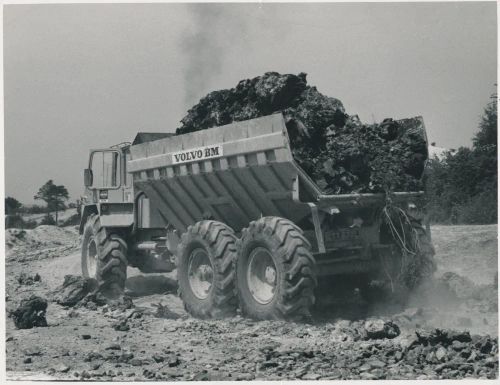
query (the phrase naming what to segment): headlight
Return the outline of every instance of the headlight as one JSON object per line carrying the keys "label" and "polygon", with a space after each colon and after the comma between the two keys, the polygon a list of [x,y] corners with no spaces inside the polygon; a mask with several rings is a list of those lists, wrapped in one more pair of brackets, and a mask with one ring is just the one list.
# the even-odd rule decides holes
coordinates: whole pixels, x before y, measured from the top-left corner
{"label": "headlight", "polygon": [[108,199],[108,190],[100,190],[99,195],[99,199]]}

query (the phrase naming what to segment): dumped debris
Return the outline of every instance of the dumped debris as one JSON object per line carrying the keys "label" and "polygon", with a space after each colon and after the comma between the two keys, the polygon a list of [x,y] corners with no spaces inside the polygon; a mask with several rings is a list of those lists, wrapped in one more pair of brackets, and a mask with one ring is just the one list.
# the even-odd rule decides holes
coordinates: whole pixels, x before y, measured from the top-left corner
{"label": "dumped debris", "polygon": [[54,291],[54,300],[59,304],[63,306],[68,306],[72,307],[76,305],[86,297],[87,295],[96,291],[98,287],[98,283],[95,279],[72,275],[65,275],[63,284]]}
{"label": "dumped debris", "polygon": [[433,330],[418,330],[415,332],[418,338],[419,343],[425,346],[429,345],[434,346],[440,344],[446,347],[450,345],[455,341],[460,342],[471,342],[472,340],[469,332],[465,331],[459,332],[452,330],[435,329]]}
{"label": "dumped debris", "polygon": [[128,324],[127,319],[121,319],[113,325],[113,329],[117,331],[121,331],[125,332],[130,330],[130,326]]}
{"label": "dumped debris", "polygon": [[385,321],[380,319],[376,320],[367,321],[364,326],[366,333],[366,339],[383,339],[385,338],[392,339],[400,335],[400,329],[397,325],[390,321]]}
{"label": "dumped debris", "polygon": [[157,308],[157,309],[154,315],[158,318],[173,319],[178,319],[182,317],[178,314],[170,310],[167,305],[163,305],[161,302],[157,304],[152,304],[153,306]]}
{"label": "dumped debris", "polygon": [[41,276],[37,273],[34,275],[29,275],[23,272],[17,277],[18,284],[23,285],[32,285],[36,283],[37,282],[41,282]]}
{"label": "dumped debris", "polygon": [[34,327],[47,327],[46,312],[48,304],[46,300],[37,296],[31,296],[30,298],[22,300],[17,308],[9,314],[14,322],[17,329],[30,329]]}
{"label": "dumped debris", "polygon": [[363,124],[356,115],[348,116],[340,100],[323,95],[314,87],[308,85],[305,72],[296,75],[268,72],[262,76],[240,81],[235,88],[211,92],[188,111],[176,133],[182,134],[280,112],[284,115],[294,157],[297,162],[325,193],[334,194],[393,191],[417,191],[422,189],[421,178],[426,160],[428,156],[425,131],[421,117],[401,120],[386,119],[380,124]]}

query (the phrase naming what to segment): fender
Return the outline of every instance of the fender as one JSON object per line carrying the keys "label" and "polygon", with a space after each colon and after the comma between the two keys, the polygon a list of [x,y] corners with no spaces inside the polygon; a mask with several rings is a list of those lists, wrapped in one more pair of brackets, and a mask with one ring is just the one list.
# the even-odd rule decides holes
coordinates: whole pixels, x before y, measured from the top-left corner
{"label": "fender", "polygon": [[100,218],[100,222],[103,227],[110,227],[114,228],[121,227],[129,227],[133,225],[134,221],[134,211],[132,203],[100,203],[98,204],[85,206],[82,215],[82,219],[80,224],[79,233],[82,234],[88,216],[92,214],[98,214]]}
{"label": "fender", "polygon": [[81,215],[81,219],[79,229],[79,235],[83,234],[83,232],[87,219],[87,217],[91,215],[92,214],[98,214],[98,210],[96,204],[91,204],[93,205],[87,205],[83,206],[83,211]]}

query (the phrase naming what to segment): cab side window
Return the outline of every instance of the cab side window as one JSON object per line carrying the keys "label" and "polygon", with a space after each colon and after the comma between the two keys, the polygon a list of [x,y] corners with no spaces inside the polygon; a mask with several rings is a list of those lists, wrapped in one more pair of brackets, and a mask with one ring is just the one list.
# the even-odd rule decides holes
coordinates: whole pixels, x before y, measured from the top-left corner
{"label": "cab side window", "polygon": [[114,151],[97,151],[92,154],[91,163],[91,167],[93,179],[92,188],[110,188],[119,187],[120,183],[120,156],[118,152]]}

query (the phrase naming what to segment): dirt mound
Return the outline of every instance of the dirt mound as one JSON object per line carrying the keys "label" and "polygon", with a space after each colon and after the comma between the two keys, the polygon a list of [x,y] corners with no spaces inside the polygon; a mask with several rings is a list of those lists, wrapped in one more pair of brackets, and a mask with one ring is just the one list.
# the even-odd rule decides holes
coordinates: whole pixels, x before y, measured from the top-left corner
{"label": "dirt mound", "polygon": [[5,230],[5,241],[8,259],[15,256],[15,259],[20,262],[28,260],[55,257],[79,247],[79,237],[77,229],[73,227],[69,227],[63,228],[50,225],[41,225],[34,229],[26,230],[13,228]]}
{"label": "dirt mound", "polygon": [[292,75],[269,72],[259,77],[240,81],[235,88],[212,92],[200,100],[181,121],[182,126],[177,129],[177,135],[271,114],[279,111],[283,113],[291,142],[293,155],[298,164],[311,176],[325,193],[338,194],[356,192],[405,191],[413,191],[422,189],[420,180],[428,154],[422,120],[418,118],[399,120],[386,119],[380,124],[363,125],[356,116],[347,116],[340,100],[323,95],[314,87],[307,85],[306,74]]}
{"label": "dirt mound", "polygon": [[25,246],[32,247],[36,247],[40,246],[45,247],[54,247],[74,242],[74,240],[78,238],[78,233],[76,229],[72,228],[65,228],[49,225],[42,225],[30,230],[12,229],[7,229],[5,234],[6,240],[6,244],[8,248]]}

